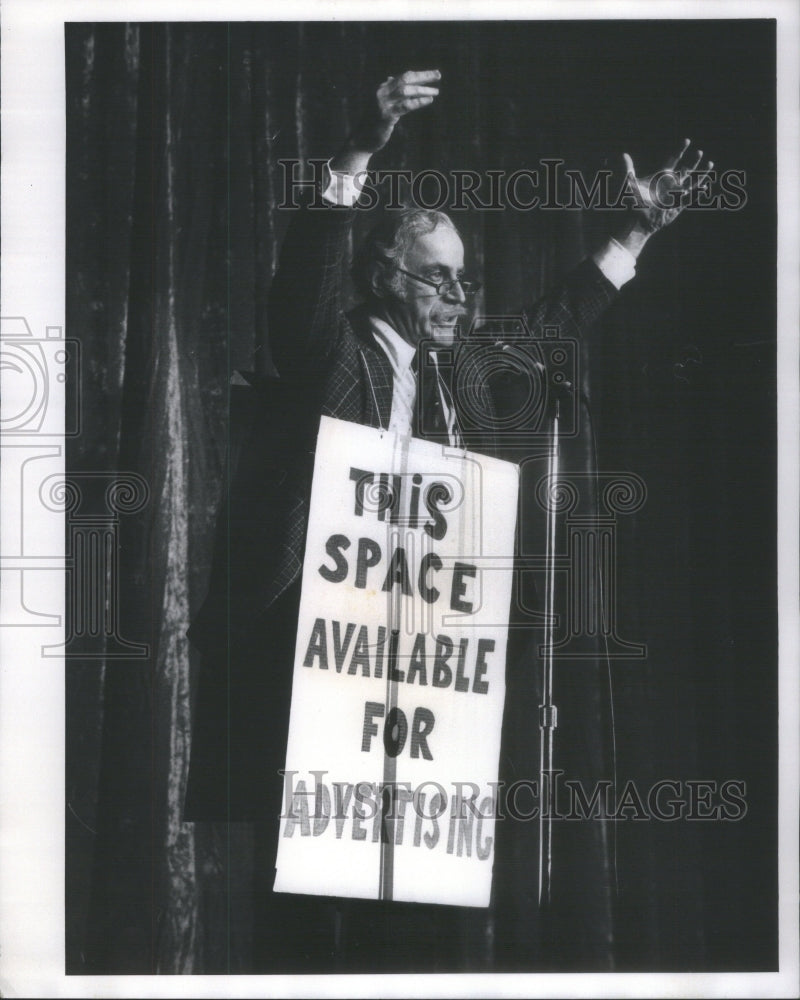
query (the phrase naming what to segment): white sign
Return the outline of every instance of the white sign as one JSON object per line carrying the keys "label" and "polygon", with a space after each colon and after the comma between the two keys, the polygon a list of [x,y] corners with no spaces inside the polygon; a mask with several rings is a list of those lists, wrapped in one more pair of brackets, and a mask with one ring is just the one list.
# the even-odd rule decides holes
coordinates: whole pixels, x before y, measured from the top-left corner
{"label": "white sign", "polygon": [[323,417],[318,438],[296,648],[284,794],[275,891],[477,906],[489,905],[493,857],[496,790],[505,686],[505,665],[518,487],[518,467],[492,458]]}

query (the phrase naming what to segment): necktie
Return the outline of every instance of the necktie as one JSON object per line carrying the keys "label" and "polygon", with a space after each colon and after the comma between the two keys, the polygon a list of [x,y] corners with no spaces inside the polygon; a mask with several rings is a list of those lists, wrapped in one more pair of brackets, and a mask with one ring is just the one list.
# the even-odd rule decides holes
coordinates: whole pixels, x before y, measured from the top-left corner
{"label": "necktie", "polygon": [[414,436],[449,444],[449,439],[446,416],[443,412],[437,367],[430,357],[420,365],[419,352],[415,357],[411,367],[416,370],[417,390],[414,412],[413,430]]}

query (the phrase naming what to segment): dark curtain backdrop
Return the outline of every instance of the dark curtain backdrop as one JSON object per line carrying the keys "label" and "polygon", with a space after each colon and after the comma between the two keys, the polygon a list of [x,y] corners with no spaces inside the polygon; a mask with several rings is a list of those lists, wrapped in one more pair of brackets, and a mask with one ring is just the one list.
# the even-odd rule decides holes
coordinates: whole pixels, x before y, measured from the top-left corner
{"label": "dark curtain backdrop", "polygon": [[[777,740],[774,24],[731,22],[68,25],[66,30],[67,122],[67,316],[70,335],[82,340],[81,434],[69,443],[70,474],[136,472],[150,487],[146,507],[118,518],[119,632],[128,641],[147,644],[144,658],[71,654],[67,662],[67,970],[74,973],[247,971],[255,829],[244,824],[226,828],[180,822],[196,662],[183,634],[207,584],[214,514],[224,485],[235,369],[271,371],[265,302],[287,218],[279,210],[282,158],[329,157],[356,118],[366,88],[407,67],[440,67],[445,85],[436,106],[403,125],[376,166],[510,171],[556,155],[589,176],[602,167],[620,168],[623,149],[649,171],[689,135],[723,168],[745,171],[747,203],[739,212],[689,213],[645,250],[636,279],[604,321],[591,357],[590,390],[600,470],[635,472],[647,485],[646,504],[619,522],[618,620],[623,638],[648,644],[646,660],[612,661],[618,779],[648,787],[660,778],[746,781],[748,813],[741,822],[619,822],[614,840],[618,883],[594,967],[645,970],[770,969],[777,961]],[[492,314],[534,298],[608,233],[616,220],[610,212],[506,211],[459,216],[472,266],[486,283],[482,308]],[[547,956],[529,955],[530,969],[547,964]]]}

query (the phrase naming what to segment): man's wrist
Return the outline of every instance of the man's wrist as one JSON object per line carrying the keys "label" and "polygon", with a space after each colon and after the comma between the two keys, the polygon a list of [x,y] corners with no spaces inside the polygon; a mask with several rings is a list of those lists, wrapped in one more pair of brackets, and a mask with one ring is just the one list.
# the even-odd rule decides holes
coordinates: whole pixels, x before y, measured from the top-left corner
{"label": "man's wrist", "polygon": [[368,168],[372,153],[362,148],[350,139],[329,162],[329,166],[332,172],[351,176],[364,173]]}
{"label": "man's wrist", "polygon": [[394,121],[380,119],[375,121],[362,121],[348,137],[331,162],[331,167],[334,171],[353,174],[365,172],[368,168],[372,155],[385,146],[391,137],[395,125]]}
{"label": "man's wrist", "polygon": [[646,221],[637,216],[628,222],[620,232],[614,236],[614,240],[628,251],[634,258],[638,258],[648,240],[653,234],[654,230],[647,225]]}

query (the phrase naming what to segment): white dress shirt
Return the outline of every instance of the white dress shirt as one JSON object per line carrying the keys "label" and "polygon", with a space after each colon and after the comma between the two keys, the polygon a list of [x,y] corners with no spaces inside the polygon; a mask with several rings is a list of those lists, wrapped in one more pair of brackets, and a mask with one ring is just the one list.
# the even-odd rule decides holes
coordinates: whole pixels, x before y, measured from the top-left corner
{"label": "white dress shirt", "polygon": [[414,407],[416,398],[417,380],[411,365],[416,353],[415,345],[410,344],[382,319],[370,315],[369,321],[373,337],[384,352],[391,366],[393,375],[393,391],[389,430],[400,435],[409,436],[412,432]]}

